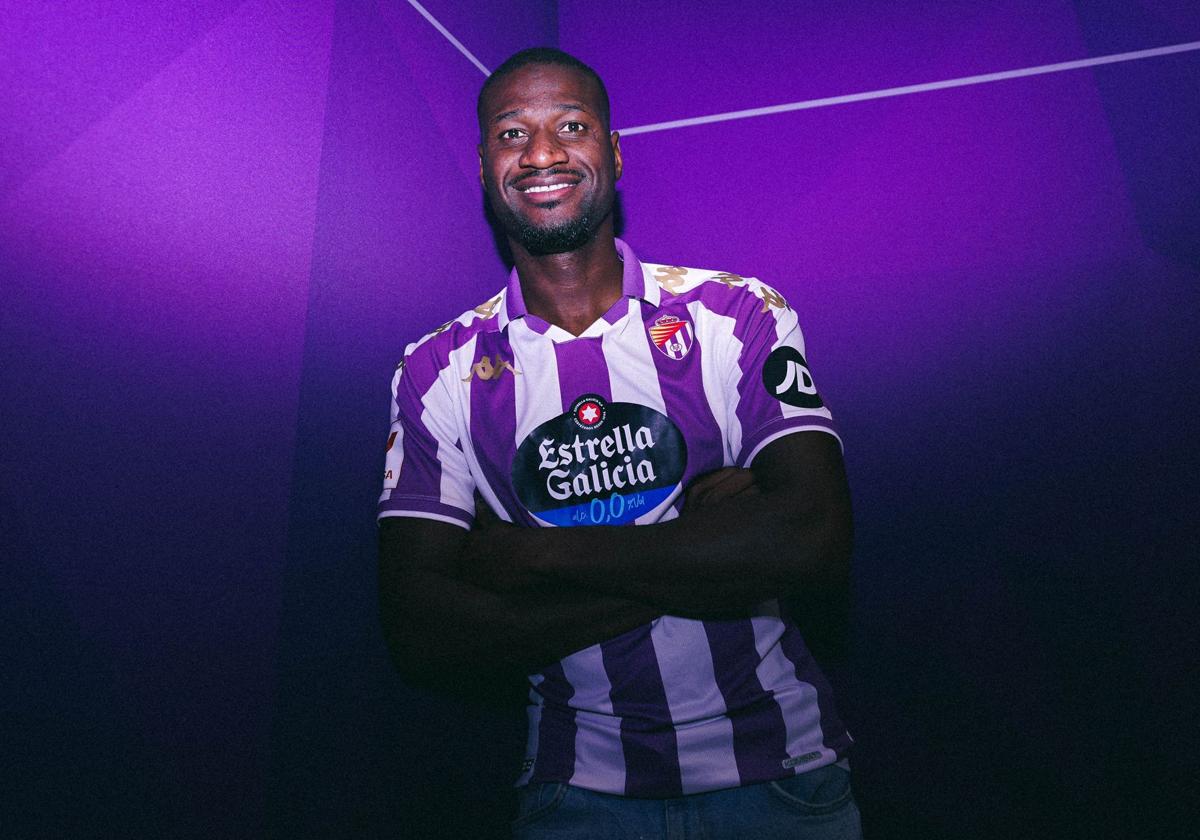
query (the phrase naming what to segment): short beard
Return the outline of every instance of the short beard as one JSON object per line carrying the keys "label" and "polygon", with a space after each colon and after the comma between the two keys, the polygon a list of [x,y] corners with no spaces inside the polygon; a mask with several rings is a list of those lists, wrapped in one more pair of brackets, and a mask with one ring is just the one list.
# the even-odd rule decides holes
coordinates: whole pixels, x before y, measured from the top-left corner
{"label": "short beard", "polygon": [[594,233],[594,227],[590,214],[586,212],[574,219],[554,227],[537,227],[518,217],[513,232],[518,242],[532,255],[537,256],[569,252],[579,249],[591,239]]}
{"label": "short beard", "polygon": [[[564,253],[576,250],[587,244],[594,236],[606,217],[612,212],[615,201],[615,192],[609,195],[606,202],[602,196],[593,195],[582,205],[578,217],[553,227],[538,227],[499,199],[494,200],[489,190],[488,203],[494,217],[509,238],[520,244],[530,254],[536,256]],[[572,170],[562,170],[565,174],[575,174],[583,181],[583,174]],[[557,204],[549,203],[543,206],[551,210]],[[556,174],[561,170],[551,170],[551,174]]]}

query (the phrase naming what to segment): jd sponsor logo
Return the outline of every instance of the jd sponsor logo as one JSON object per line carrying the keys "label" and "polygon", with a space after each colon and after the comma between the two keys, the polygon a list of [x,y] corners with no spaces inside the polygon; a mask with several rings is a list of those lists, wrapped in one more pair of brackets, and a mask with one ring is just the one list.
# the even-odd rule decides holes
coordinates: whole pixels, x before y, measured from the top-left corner
{"label": "jd sponsor logo", "polygon": [[810,371],[803,356],[794,347],[782,346],[773,351],[768,357],[763,367],[762,376],[765,387],[770,395],[781,402],[803,408],[819,408],[823,406],[823,402],[817,391]]}
{"label": "jd sponsor logo", "polygon": [[534,516],[552,525],[625,524],[662,506],[677,489],[686,465],[686,444],[677,427],[664,414],[634,403],[608,402],[596,394],[586,394],[574,401],[570,409],[535,428],[518,448],[512,467],[512,482],[521,501]]}

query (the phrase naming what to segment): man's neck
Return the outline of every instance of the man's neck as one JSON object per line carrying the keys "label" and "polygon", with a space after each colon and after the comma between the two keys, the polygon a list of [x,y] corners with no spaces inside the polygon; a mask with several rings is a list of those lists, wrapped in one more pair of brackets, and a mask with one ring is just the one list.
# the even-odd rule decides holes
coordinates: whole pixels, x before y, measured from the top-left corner
{"label": "man's neck", "polygon": [[577,250],[559,254],[531,255],[517,243],[512,243],[512,250],[526,308],[528,312],[577,336],[604,314],[622,296],[623,266],[617,252],[611,227],[605,224],[590,241]]}

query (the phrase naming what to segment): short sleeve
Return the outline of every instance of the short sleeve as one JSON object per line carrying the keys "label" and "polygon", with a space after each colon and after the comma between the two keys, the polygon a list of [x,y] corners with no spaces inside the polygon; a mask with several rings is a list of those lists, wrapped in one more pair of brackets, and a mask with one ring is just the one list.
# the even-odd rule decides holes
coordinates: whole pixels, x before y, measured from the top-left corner
{"label": "short sleeve", "polygon": [[833,423],[831,413],[821,397],[805,354],[804,340],[795,313],[777,292],[755,281],[747,290],[755,293],[746,295],[750,304],[739,313],[739,332],[742,340],[735,372],[737,401],[735,410],[741,434],[741,445],[735,450],[735,463],[746,468],[764,447],[775,439],[794,432],[814,430],[831,434],[841,442]]}
{"label": "short sleeve", "polygon": [[448,389],[440,377],[440,371],[407,358],[397,369],[392,382],[391,424],[387,444],[383,488],[378,507],[378,517],[407,516],[433,519],[469,528],[474,518],[474,485],[457,432],[456,411]]}

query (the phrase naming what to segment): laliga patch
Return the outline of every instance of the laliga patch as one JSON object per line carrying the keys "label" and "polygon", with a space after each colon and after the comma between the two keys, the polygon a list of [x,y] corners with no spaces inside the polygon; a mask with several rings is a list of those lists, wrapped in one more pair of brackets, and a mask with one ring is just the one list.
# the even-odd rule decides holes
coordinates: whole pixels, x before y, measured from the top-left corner
{"label": "laliga patch", "polygon": [[403,459],[402,448],[394,446],[399,436],[399,431],[395,430],[389,434],[385,455],[384,489],[396,489],[398,485],[398,478]]}
{"label": "laliga patch", "polygon": [[608,402],[596,394],[586,394],[575,400],[569,410],[536,427],[517,449],[512,468],[512,483],[521,502],[539,520],[557,526],[625,524],[664,506],[679,487],[687,462],[685,439],[673,422],[662,413],[635,403]]}
{"label": "laliga patch", "polygon": [[823,406],[823,402],[817,391],[810,371],[801,353],[793,347],[782,346],[775,349],[767,358],[762,371],[763,382],[769,394],[777,400],[797,407],[815,409]]}
{"label": "laliga patch", "polygon": [[694,334],[690,323],[675,316],[665,315],[658,319],[648,330],[653,343],[659,350],[670,358],[678,360],[683,358],[690,350],[694,343]]}

